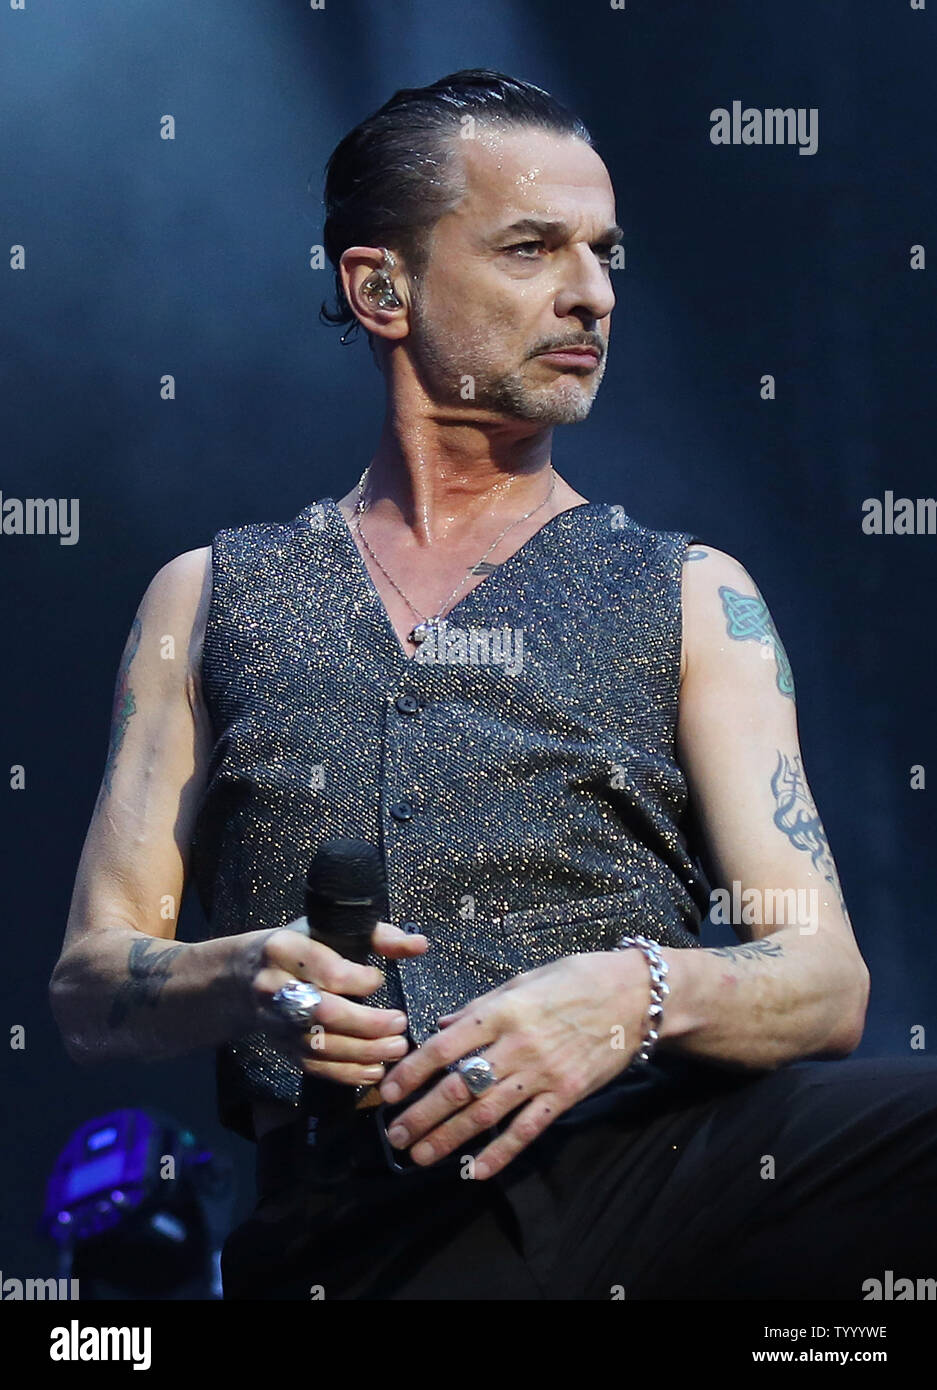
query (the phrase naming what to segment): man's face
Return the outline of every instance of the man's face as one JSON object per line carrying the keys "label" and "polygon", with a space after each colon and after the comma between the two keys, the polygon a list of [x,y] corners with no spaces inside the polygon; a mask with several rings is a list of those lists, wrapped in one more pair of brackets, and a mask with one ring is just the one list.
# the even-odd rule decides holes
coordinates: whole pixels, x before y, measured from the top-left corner
{"label": "man's face", "polygon": [[[476,127],[476,138],[455,141],[464,166],[466,193],[454,211],[443,216],[433,228],[429,261],[414,303],[413,328],[405,343],[431,401],[457,406],[467,418],[511,417],[547,424],[575,423],[587,417],[604,372],[613,299],[608,262],[610,249],[622,236],[614,221],[614,196],[607,170],[598,155],[583,141],[542,131]],[[598,359],[583,355],[567,361],[543,357],[545,350],[574,346],[598,349]]]}

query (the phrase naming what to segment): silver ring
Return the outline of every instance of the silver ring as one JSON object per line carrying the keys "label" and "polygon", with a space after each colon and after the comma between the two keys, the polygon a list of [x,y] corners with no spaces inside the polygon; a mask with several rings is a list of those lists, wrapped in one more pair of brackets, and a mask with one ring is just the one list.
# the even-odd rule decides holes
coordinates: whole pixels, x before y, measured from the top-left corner
{"label": "silver ring", "polygon": [[458,1072],[473,1096],[478,1097],[497,1083],[499,1079],[490,1063],[483,1057],[479,1055],[472,1055],[459,1060],[450,1069]]}
{"label": "silver ring", "polygon": [[322,1002],[322,996],[312,985],[296,980],[292,980],[277,990],[270,1000],[269,1007],[286,1022],[307,1026],[314,1021],[316,1008]]}

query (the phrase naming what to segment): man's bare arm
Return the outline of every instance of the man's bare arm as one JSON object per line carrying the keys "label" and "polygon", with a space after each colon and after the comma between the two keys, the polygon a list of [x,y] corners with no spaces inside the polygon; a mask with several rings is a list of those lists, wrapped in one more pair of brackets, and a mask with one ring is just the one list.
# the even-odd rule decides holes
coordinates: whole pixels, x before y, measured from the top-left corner
{"label": "man's bare arm", "polygon": [[69,1053],[77,1060],[133,1056],[164,1057],[241,1030],[249,1014],[250,948],[228,940],[189,944],[173,942],[195,815],[204,786],[211,740],[198,683],[201,641],[210,593],[210,547],[179,556],[155,575],[134,618],[115,681],[110,737],[101,784],[78,867],[63,948],[50,985],[51,1003]]}
{"label": "man's bare arm", "polygon": [[862,1038],[870,977],[855,940],[827,839],[803,770],[790,665],[771,617],[753,580],[735,559],[707,546],[705,554],[684,565],[684,666],[677,744],[713,864],[727,903],[742,907],[742,919],[731,922],[742,944],[696,951],[666,950],[671,990],[664,1012],[660,1046],[740,1067],[771,1068],[800,1057],[848,1055]]}
{"label": "man's bare arm", "polygon": [[[403,1028],[396,1011],[373,1009],[338,996],[371,994],[383,983],[381,971],[352,963],[284,926],[195,943],[175,942],[176,923],[185,885],[193,827],[206,780],[213,737],[200,689],[201,648],[211,588],[211,552],[207,547],[178,556],[153,578],[134,620],[117,674],[110,741],[102,782],[80,860],[62,952],[50,984],[51,1004],[70,1056],[81,1062],[132,1057],[161,1058],[220,1043],[259,1026],[274,1031],[261,1014],[272,993],[290,978],[306,979],[328,992],[317,1016],[330,1034],[330,1049],[317,1052],[308,1036],[287,1029],[282,1041],[307,1070],[355,1085],[380,1078],[390,1038]],[[411,955],[426,947],[425,940],[380,923],[374,945],[388,955]]]}

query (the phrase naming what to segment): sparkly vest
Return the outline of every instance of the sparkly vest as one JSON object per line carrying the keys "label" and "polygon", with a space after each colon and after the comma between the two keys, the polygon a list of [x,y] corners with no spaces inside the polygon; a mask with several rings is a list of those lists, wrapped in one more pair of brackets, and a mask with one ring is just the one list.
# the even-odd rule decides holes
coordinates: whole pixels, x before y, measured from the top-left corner
{"label": "sparkly vest", "polygon": [[[672,947],[697,947],[709,889],[693,849],[686,782],[674,754],[681,646],[681,569],[690,533],[648,530],[611,503],[589,502],[556,515],[449,610],[444,629],[412,658],[405,655],[337,501],[325,497],[287,523],[252,524],[220,531],[212,541],[213,585],[203,649],[203,690],[216,738],[191,850],[193,876],[213,937],[285,925],[303,913],[305,873],[320,842],[340,835],[364,839],[381,848],[388,880],[384,919],[428,936],[425,955],[402,963],[371,956],[386,974],[386,985],[366,1002],[379,1007],[403,1005],[415,1043],[434,1033],[437,1018],[522,972],[577,952],[611,950],[624,932],[640,932]],[[221,1122],[252,1138],[249,1104],[254,1098],[300,1104],[302,1073],[263,1032],[254,1032],[218,1049],[218,1097]]]}

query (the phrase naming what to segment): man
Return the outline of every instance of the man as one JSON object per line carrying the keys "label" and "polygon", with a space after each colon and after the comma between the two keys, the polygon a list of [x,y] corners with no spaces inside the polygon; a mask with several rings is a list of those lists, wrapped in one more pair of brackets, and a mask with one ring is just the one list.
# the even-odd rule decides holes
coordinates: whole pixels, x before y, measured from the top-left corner
{"label": "man", "polygon": [[[237,527],[164,566],[147,589],[118,673],[111,749],[81,862],[52,1001],[72,1057],[171,1056],[203,1045],[219,1048],[219,1097],[226,1122],[258,1141],[259,1207],[224,1249],[226,1297],[362,1298],[863,1297],[860,1281],[888,1267],[916,1277],[934,1244],[937,1071],[930,1063],[817,1061],[846,1057],[862,1038],[869,983],[802,765],[788,659],[755,582],[735,559],[683,533],[650,531],[608,504],[588,502],[551,468],[552,427],[586,419],[605,370],[614,300],[610,259],[620,235],[608,173],[581,124],[540,89],[488,71],[467,71],[395,97],[341,142],[328,163],[325,246],[336,269],[337,322],[363,325],[386,385],[385,425],[368,467],[340,503],[326,497],[286,525]],[[311,853],[338,835],[379,845],[389,892],[367,966],[304,936],[303,881]],[[736,948],[701,949],[697,927],[709,901],[699,859],[746,903]],[[213,939],[172,942],[190,856]]]}

